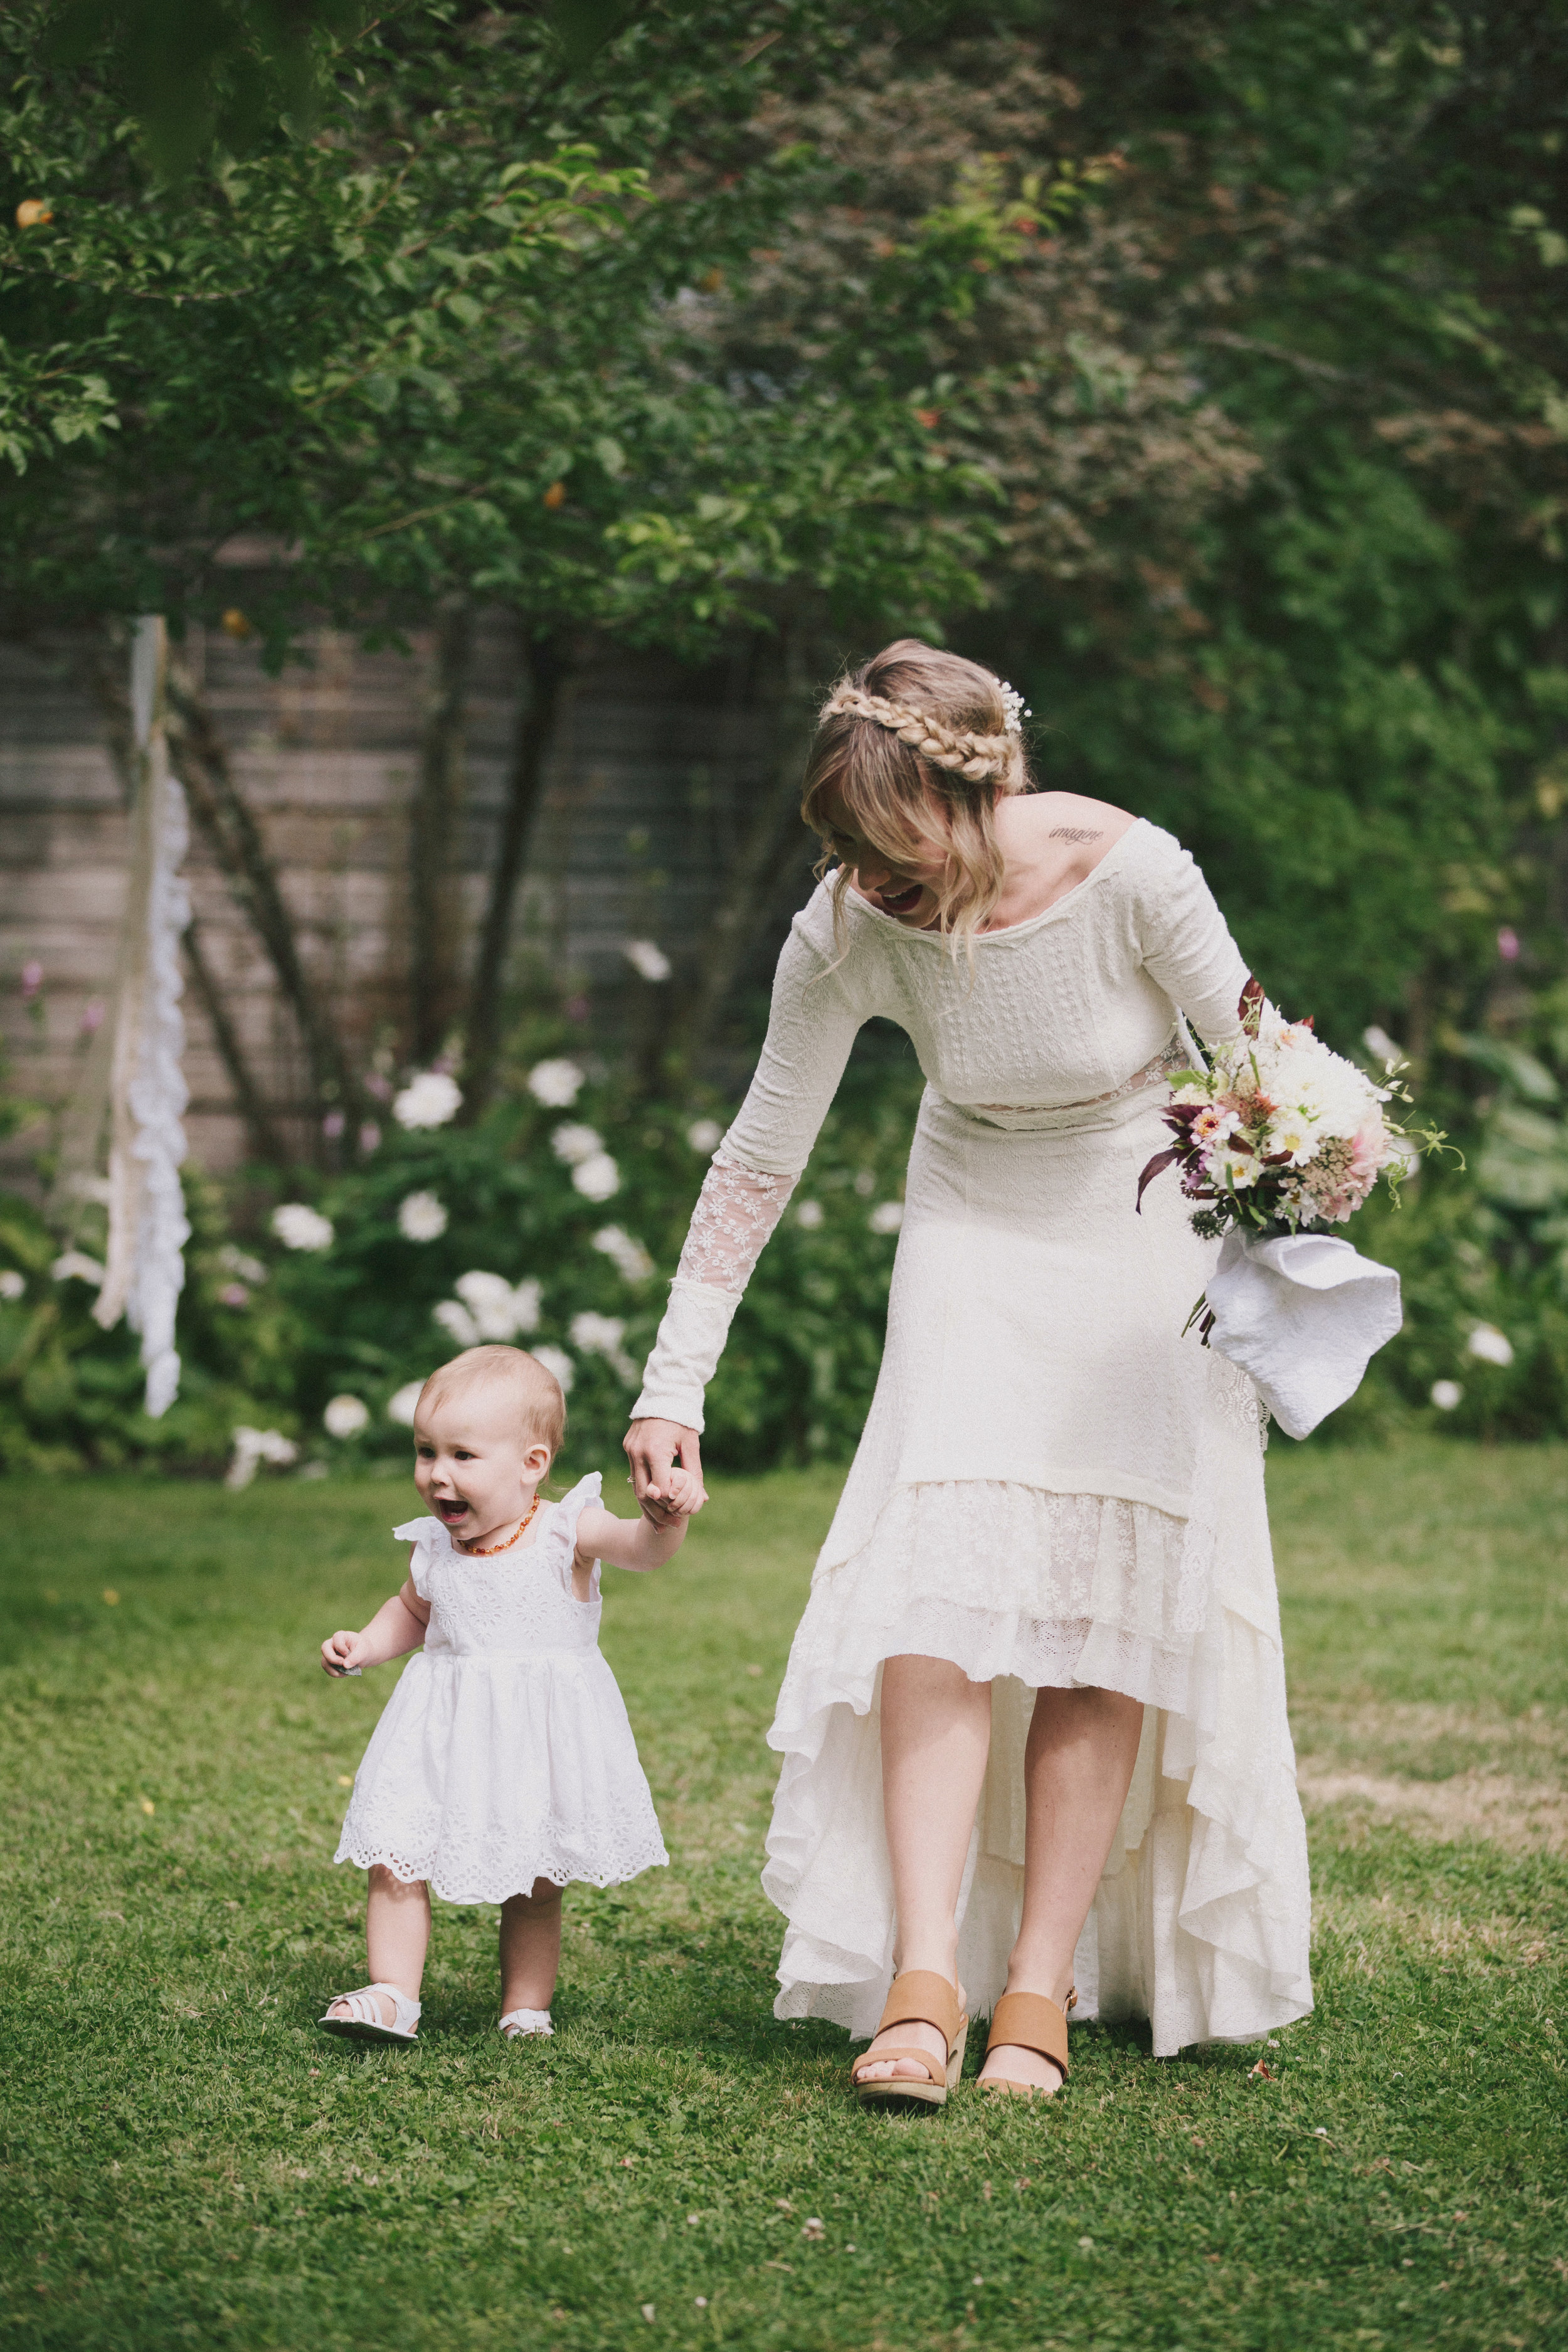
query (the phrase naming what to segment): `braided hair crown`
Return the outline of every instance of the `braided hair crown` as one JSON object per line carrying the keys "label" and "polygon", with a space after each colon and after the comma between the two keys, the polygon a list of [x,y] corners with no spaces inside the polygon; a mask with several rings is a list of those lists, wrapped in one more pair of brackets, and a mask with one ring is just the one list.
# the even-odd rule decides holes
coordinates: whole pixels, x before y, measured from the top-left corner
{"label": "braided hair crown", "polygon": [[[889,646],[857,675],[839,683],[822,708],[821,719],[851,718],[882,728],[910,748],[921,761],[970,783],[992,782],[1005,791],[1016,790],[1023,780],[1021,730],[1022,697],[977,665],[913,639]],[[959,726],[931,707],[941,699],[970,715],[991,705],[991,725]],[[894,693],[876,692],[879,673],[890,673]]]}
{"label": "braided hair crown", "polygon": [[825,703],[804,782],[802,816],[826,843],[818,874],[830,880],[835,928],[842,952],[847,952],[847,907],[853,869],[833,846],[833,835],[851,831],[897,868],[924,859],[938,841],[945,853],[934,888],[936,923],[955,953],[967,947],[1000,899],[1006,868],[995,822],[998,803],[1031,787],[1019,720],[1023,700],[982,665],[921,641],[906,638],[889,646],[837,686]]}

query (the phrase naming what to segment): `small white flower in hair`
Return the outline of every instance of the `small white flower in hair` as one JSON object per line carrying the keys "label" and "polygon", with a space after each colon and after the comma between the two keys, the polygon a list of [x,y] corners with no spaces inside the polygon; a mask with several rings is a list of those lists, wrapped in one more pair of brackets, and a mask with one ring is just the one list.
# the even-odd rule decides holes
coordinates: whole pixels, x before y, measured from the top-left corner
{"label": "small white flower in hair", "polygon": [[1032,711],[1025,703],[1023,695],[1005,681],[998,681],[1005,713],[1004,730],[1009,736],[1021,736],[1023,718],[1032,717]]}

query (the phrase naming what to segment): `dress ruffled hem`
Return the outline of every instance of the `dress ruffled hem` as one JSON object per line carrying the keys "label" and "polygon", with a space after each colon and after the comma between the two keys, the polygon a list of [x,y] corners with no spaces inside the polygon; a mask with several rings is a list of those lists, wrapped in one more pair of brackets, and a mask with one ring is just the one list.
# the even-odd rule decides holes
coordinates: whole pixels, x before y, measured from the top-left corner
{"label": "dress ruffled hem", "polygon": [[[942,1488],[908,1488],[889,1496],[870,1542],[851,1560],[817,1578],[795,1642],[769,1740],[784,1752],[763,1885],[788,1919],[775,2015],[827,2017],[858,2038],[873,2032],[891,1975],[894,1913],[882,1819],[879,1704],[882,1663],[905,1653],[946,1657],[993,1690],[992,1754],[961,1894],[959,1969],[973,2013],[986,2013],[1001,1991],[1022,1906],[1025,1747],[1037,1689],[1089,1685],[1121,1690],[1145,1706],[1144,1733],[1129,1797],[1077,1956],[1078,2017],[1148,2015],[1157,2055],[1202,2042],[1254,2040],[1310,2011],[1308,1864],[1278,1637],[1217,1598],[1192,1606],[1187,1524],[1144,1506],[1026,1489],[968,1487],[967,1540],[954,1543]],[[1079,1606],[1057,1617],[1040,1612],[1057,1593]]]}
{"label": "dress ruffled hem", "polygon": [[454,1874],[442,1861],[438,1846],[411,1849],[405,1840],[395,1845],[344,1832],[333,1858],[335,1864],[351,1863],[363,1869],[383,1865],[405,1884],[425,1880],[438,1898],[454,1905],[501,1904],[516,1894],[527,1894],[541,1878],[562,1887],[576,1882],[602,1888],[626,1882],[651,1867],[667,1866],[669,1859],[661,1838],[630,1839],[621,1831],[605,1828],[581,1843],[546,1830],[536,1845],[517,1849],[504,1856],[488,1855],[480,1867]]}

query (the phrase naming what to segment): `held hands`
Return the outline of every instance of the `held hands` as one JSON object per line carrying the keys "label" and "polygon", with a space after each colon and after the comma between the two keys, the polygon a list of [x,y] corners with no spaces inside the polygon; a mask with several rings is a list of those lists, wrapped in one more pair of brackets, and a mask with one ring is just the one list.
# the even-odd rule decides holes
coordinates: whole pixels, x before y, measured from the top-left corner
{"label": "held hands", "polygon": [[680,1466],[672,1466],[665,1475],[665,1505],[671,1517],[689,1517],[700,1510],[708,1498],[700,1475]]}
{"label": "held hands", "polygon": [[650,1418],[633,1422],[624,1442],[636,1497],[644,1517],[654,1528],[663,1529],[697,1512],[708,1499],[702,1478],[699,1434],[695,1430],[664,1420]]}

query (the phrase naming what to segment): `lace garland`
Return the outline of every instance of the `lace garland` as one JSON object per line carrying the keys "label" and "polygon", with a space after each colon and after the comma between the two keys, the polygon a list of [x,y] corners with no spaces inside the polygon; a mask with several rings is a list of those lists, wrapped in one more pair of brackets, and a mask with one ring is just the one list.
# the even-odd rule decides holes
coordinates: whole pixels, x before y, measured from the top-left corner
{"label": "lace garland", "polygon": [[142,618],[137,625],[132,646],[132,698],[138,770],[132,865],[116,1010],[111,1077],[107,1268],[94,1315],[107,1329],[123,1314],[142,1339],[141,1359],[146,1371],[144,1409],[150,1418],[161,1417],[177,1394],[181,1366],[174,1344],[176,1310],[184,1278],[183,1250],[189,1234],[179,1171],[187,1150],[182,1118],[189,1097],[181,1066],[184,1041],[177,947],[191,919],[188,895],[180,874],[189,837],[184,793],[168,768],[163,722],[164,625],[161,618]]}

